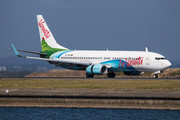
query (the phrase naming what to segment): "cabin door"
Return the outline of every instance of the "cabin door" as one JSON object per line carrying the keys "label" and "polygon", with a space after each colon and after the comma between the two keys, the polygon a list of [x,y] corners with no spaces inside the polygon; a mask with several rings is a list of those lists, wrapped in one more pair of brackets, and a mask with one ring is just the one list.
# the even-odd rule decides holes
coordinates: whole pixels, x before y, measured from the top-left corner
{"label": "cabin door", "polygon": [[150,56],[147,56],[146,59],[146,65],[149,65],[150,63]]}

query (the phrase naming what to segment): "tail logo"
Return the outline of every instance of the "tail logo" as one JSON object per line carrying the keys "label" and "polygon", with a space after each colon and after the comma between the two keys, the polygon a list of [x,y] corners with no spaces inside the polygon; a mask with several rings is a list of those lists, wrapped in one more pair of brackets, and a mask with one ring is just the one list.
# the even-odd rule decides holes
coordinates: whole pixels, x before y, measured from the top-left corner
{"label": "tail logo", "polygon": [[46,39],[51,36],[50,34],[50,30],[49,32],[45,27],[43,23],[44,23],[46,22],[41,20],[43,19],[41,19],[38,24],[42,31],[43,31],[44,35],[46,38]]}

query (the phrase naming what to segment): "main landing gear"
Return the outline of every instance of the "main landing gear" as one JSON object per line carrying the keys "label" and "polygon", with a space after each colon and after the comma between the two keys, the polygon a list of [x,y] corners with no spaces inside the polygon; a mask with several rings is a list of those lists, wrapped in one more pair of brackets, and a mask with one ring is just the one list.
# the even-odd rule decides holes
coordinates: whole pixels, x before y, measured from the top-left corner
{"label": "main landing gear", "polygon": [[86,77],[89,78],[93,78],[94,76],[94,75],[86,73]]}
{"label": "main landing gear", "polygon": [[158,75],[156,74],[153,75],[154,78],[158,78]]}
{"label": "main landing gear", "polygon": [[[110,78],[115,78],[115,73],[111,72],[107,74],[107,77]],[[86,73],[86,77],[89,78],[93,78],[94,76],[95,75],[91,74]]]}
{"label": "main landing gear", "polygon": [[115,73],[111,72],[107,74],[108,78],[115,78]]}

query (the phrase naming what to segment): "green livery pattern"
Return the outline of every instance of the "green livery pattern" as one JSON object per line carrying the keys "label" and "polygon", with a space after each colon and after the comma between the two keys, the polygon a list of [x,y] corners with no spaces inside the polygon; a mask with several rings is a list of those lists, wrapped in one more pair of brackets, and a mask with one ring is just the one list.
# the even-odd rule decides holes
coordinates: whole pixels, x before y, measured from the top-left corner
{"label": "green livery pattern", "polygon": [[47,53],[47,55],[45,56],[40,56],[43,58],[50,58],[50,56],[56,52],[61,51],[67,51],[70,49],[65,49],[53,48],[48,45],[44,39],[43,37],[42,40],[41,44],[42,50],[41,54],[42,53]]}

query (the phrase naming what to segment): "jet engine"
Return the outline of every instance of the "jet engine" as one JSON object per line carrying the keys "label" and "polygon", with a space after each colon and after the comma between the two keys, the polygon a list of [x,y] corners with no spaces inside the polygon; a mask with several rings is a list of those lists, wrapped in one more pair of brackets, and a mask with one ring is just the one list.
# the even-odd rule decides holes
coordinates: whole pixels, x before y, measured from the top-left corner
{"label": "jet engine", "polygon": [[96,65],[91,65],[86,68],[86,72],[89,74],[94,75],[99,75],[106,74],[108,70],[106,66],[102,64],[94,64]]}
{"label": "jet engine", "polygon": [[136,72],[124,72],[125,75],[143,75],[144,73],[145,72],[140,72],[136,71],[138,72],[134,71]]}

